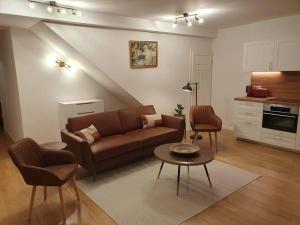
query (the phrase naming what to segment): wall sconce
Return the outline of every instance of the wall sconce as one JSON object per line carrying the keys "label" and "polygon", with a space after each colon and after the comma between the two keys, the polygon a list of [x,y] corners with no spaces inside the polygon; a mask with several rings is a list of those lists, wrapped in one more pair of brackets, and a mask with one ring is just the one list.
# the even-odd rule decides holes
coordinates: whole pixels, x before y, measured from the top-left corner
{"label": "wall sconce", "polygon": [[71,66],[68,64],[63,60],[56,58],[56,61],[55,61],[58,65],[59,67],[69,69],[67,70],[71,70]]}

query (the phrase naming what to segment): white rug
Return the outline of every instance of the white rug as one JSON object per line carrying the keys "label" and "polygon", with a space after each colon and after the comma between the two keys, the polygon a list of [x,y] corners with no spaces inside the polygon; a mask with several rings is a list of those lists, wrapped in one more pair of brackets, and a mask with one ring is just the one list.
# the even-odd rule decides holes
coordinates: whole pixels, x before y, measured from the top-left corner
{"label": "white rug", "polygon": [[87,178],[78,182],[79,188],[85,193],[103,209],[120,225],[174,225],[179,224],[201,211],[205,209],[249,183],[258,178],[259,176],[250,172],[241,169],[215,160],[207,165],[213,187],[210,188],[203,166],[190,167],[189,175],[186,168],[181,167],[181,178],[179,196],[176,196],[176,190],[177,168],[176,166],[165,163],[159,180],[157,180],[157,176],[161,162],[155,159],[151,159],[135,163],[130,165],[97,175],[97,181],[93,182],[92,178]]}

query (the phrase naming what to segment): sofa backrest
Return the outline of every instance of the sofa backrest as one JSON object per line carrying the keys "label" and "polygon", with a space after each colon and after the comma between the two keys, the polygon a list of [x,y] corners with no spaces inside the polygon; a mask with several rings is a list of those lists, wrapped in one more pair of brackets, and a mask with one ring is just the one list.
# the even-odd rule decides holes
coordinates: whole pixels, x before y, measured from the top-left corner
{"label": "sofa backrest", "polygon": [[111,111],[113,112],[96,113],[77,117],[69,118],[68,120],[67,129],[71,132],[75,132],[88,127],[93,124],[96,127],[100,134],[103,137],[121,133],[123,132],[122,126],[119,117],[118,111]]}
{"label": "sofa backrest", "polygon": [[148,106],[143,106],[135,108],[123,109],[119,110],[119,116],[124,133],[125,132],[132,130],[140,129],[142,128],[141,115],[151,115],[156,113],[153,105],[146,105]]}

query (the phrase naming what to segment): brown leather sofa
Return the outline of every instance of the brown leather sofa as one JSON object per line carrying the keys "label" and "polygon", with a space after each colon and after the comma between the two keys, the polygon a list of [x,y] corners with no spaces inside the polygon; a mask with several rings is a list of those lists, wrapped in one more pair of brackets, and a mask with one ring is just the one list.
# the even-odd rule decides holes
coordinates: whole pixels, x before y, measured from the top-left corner
{"label": "brown leather sofa", "polygon": [[[142,129],[141,115],[147,115],[156,114],[154,106],[150,105],[136,108],[124,109],[117,111],[92,114],[68,119],[67,129],[61,131],[62,140],[68,144],[68,149],[74,153],[80,165],[93,172],[94,178],[97,170],[102,170],[114,167],[124,163],[153,155],[154,148],[161,144],[175,142],[181,142],[183,137],[184,132],[185,122],[183,118],[165,115],[162,114],[163,126],[158,127]],[[88,127],[93,124],[97,129],[101,136],[100,140],[90,145],[85,140],[74,134],[75,132]]]}

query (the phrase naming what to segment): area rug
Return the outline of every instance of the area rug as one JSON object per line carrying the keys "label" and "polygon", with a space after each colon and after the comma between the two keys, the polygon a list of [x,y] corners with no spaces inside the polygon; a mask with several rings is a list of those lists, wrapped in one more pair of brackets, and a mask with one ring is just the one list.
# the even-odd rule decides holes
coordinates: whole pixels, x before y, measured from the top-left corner
{"label": "area rug", "polygon": [[79,188],[97,204],[120,225],[177,225],[210,206],[258,178],[259,176],[255,174],[219,161],[215,160],[206,165],[210,174],[213,187],[210,188],[203,166],[190,167],[190,172],[188,173],[186,168],[181,167],[181,176],[179,196],[176,196],[177,167],[169,164],[165,164],[159,179],[157,177],[160,165],[160,161],[153,159],[149,159],[107,172],[98,174],[95,182],[89,177],[78,182]]}

